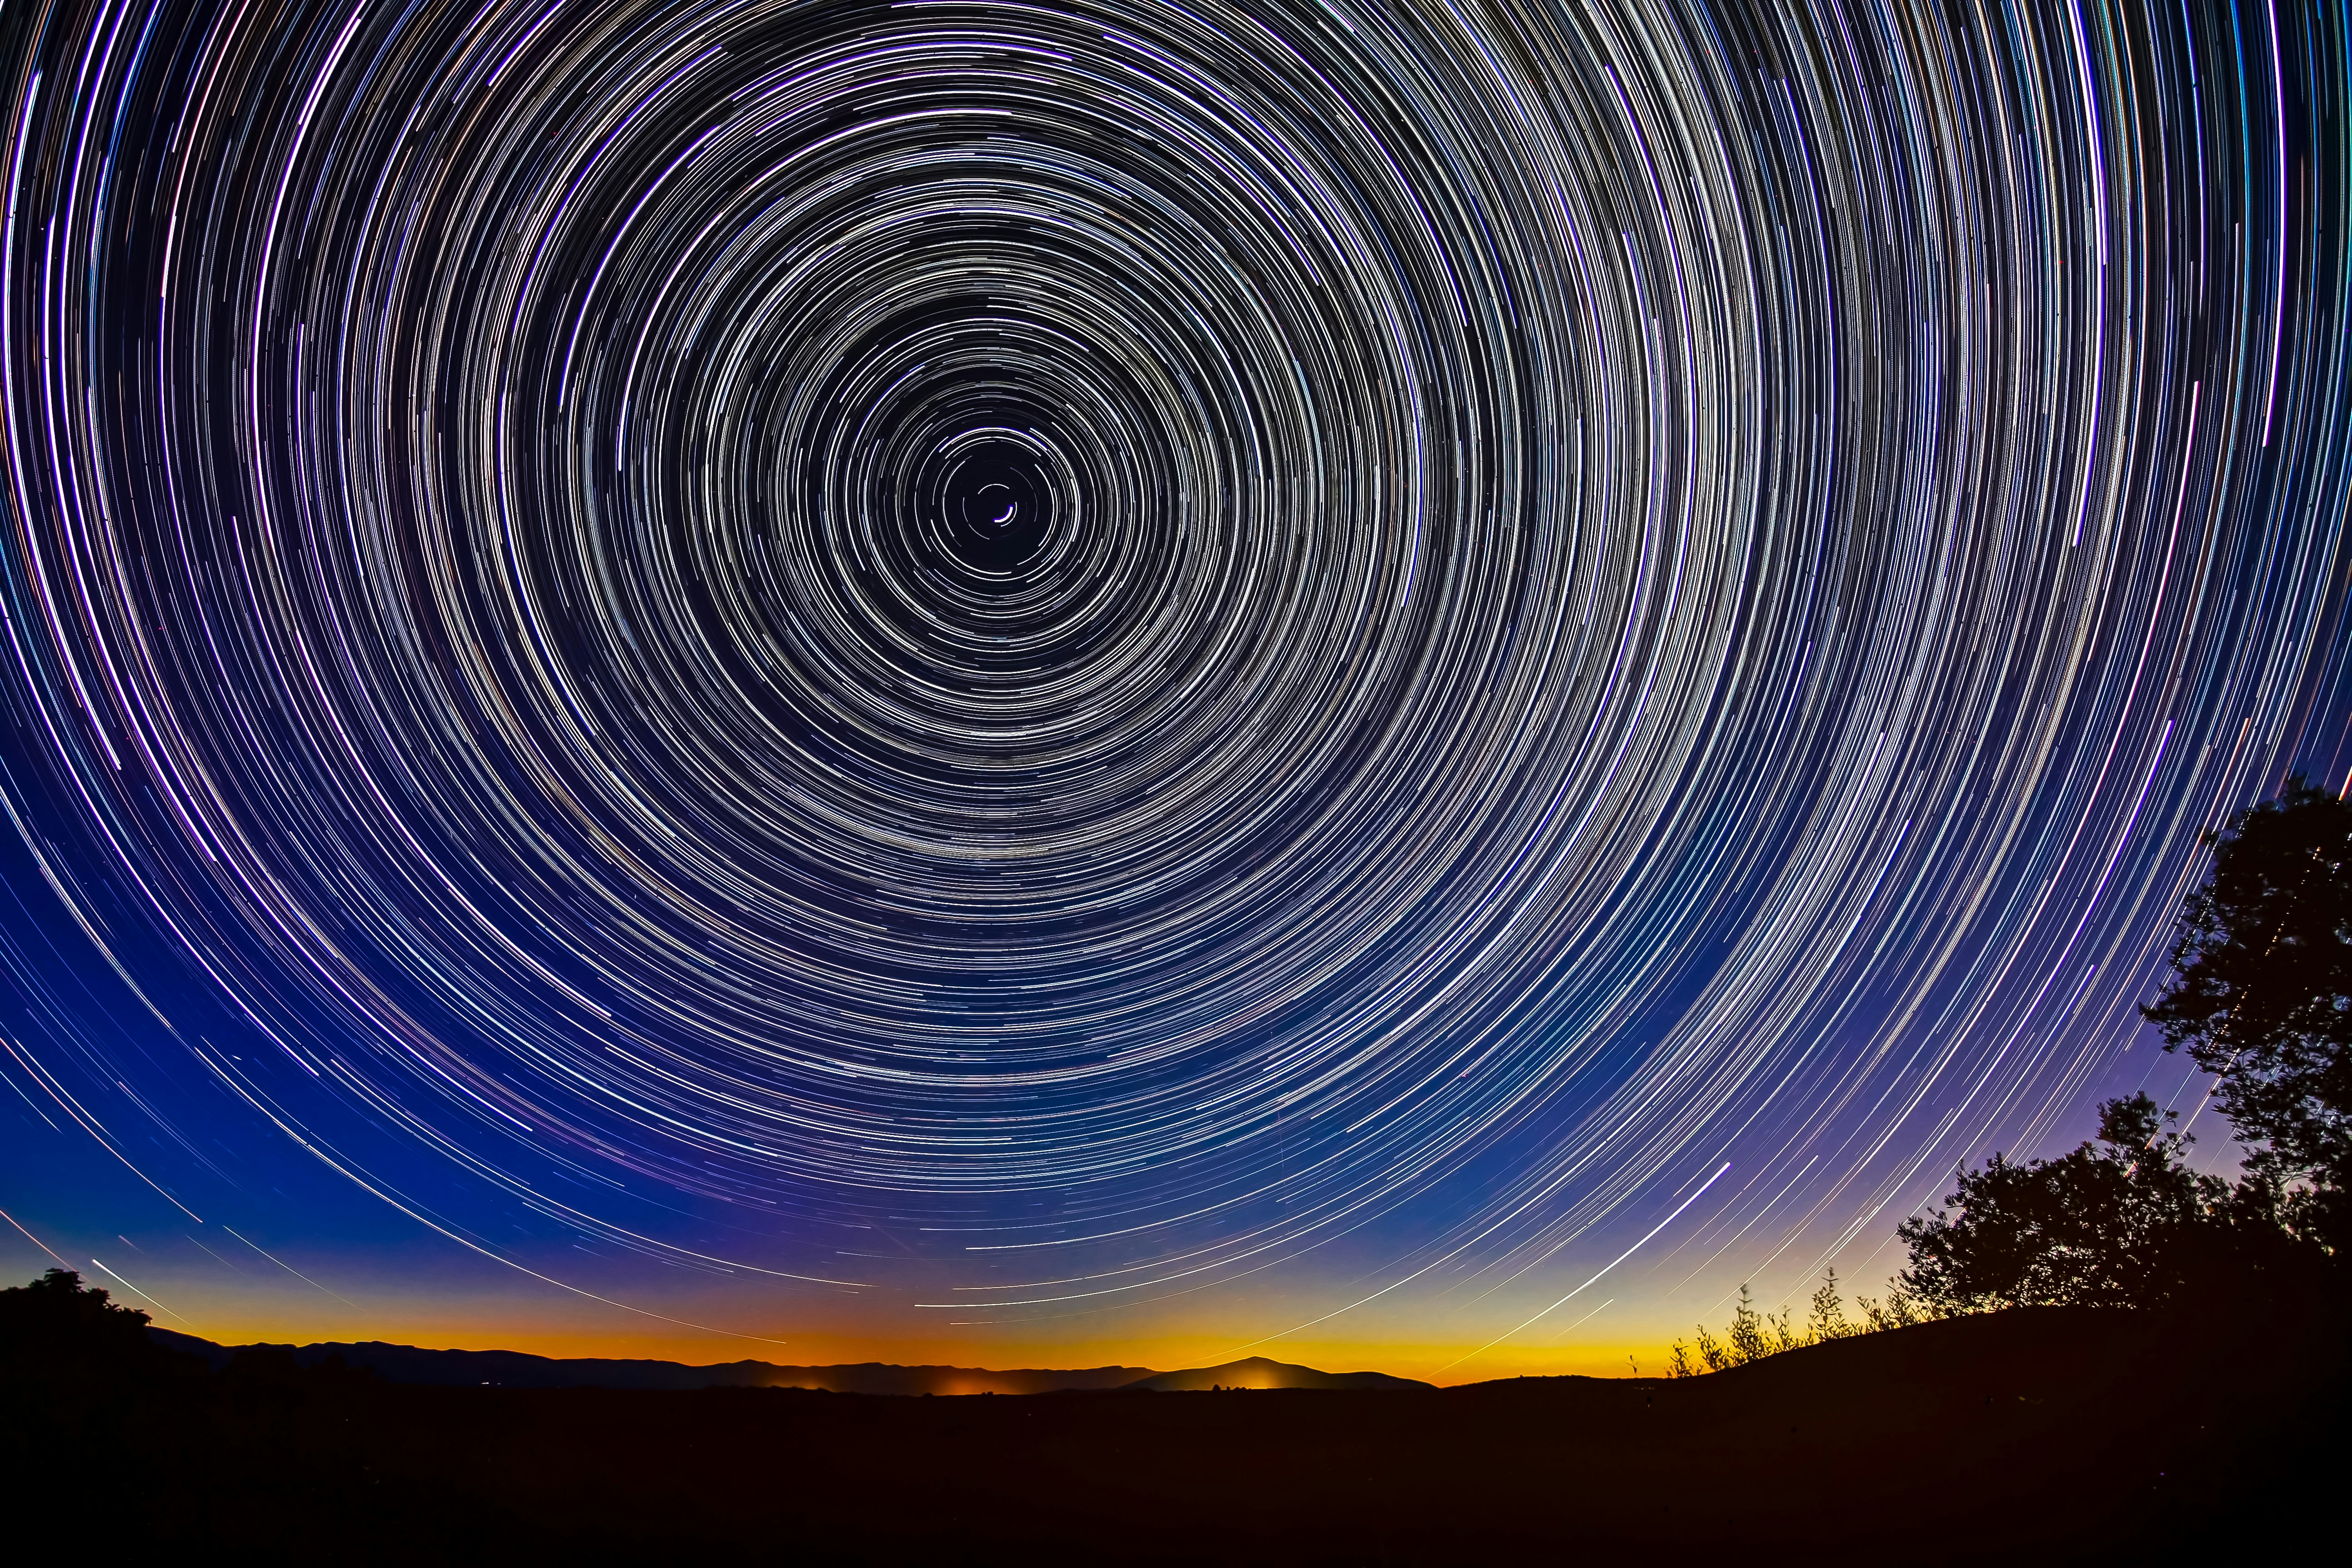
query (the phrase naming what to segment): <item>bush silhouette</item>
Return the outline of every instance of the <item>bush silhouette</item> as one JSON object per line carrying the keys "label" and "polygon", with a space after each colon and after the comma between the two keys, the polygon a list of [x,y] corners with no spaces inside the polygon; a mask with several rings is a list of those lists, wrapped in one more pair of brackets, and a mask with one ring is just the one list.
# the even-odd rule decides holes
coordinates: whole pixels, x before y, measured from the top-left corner
{"label": "bush silhouette", "polygon": [[110,1527],[137,1531],[163,1480],[158,1459],[144,1449],[142,1436],[155,1429],[161,1411],[173,1410],[204,1382],[202,1362],[163,1350],[148,1338],[146,1313],[114,1303],[106,1290],[86,1286],[75,1271],[54,1268],[27,1285],[0,1289],[0,1465],[26,1499],[38,1497],[47,1509],[102,1512]]}
{"label": "bush silhouette", "polygon": [[163,1357],[146,1334],[149,1314],[114,1303],[105,1289],[86,1286],[76,1271],[53,1268],[27,1285],[0,1289],[0,1362],[11,1380],[58,1381],[155,1368]]}
{"label": "bush silhouette", "polygon": [[[1678,1340],[1668,1352],[1668,1375],[1683,1379],[1708,1372],[1721,1372],[1792,1350],[1869,1331],[1847,1320],[1835,1270],[1832,1268],[1812,1296],[1805,1331],[1801,1335],[1791,1327],[1790,1308],[1772,1315],[1757,1310],[1748,1284],[1742,1283],[1730,1326],[1724,1339],[1717,1341],[1703,1323],[1697,1326],[1696,1361],[1691,1349]],[[1866,1300],[1862,1304],[1866,1314],[1876,1311]]]}

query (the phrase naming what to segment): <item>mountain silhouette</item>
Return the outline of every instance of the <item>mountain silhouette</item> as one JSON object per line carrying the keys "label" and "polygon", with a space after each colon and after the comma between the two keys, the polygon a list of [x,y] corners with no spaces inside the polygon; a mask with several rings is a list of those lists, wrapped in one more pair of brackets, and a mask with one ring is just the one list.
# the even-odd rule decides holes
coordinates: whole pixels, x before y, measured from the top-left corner
{"label": "mountain silhouette", "polygon": [[1123,1386],[1129,1392],[1199,1392],[1218,1389],[1231,1390],[1285,1389],[1374,1391],[1433,1391],[1433,1384],[1373,1372],[1335,1373],[1256,1356],[1210,1367],[1151,1373]]}
{"label": "mountain silhouette", "polygon": [[299,1366],[317,1366],[338,1355],[349,1368],[371,1372],[387,1383],[439,1386],[489,1386],[539,1389],[580,1388],[685,1390],[721,1387],[792,1388],[885,1395],[1024,1394],[1117,1389],[1154,1374],[1150,1368],[1118,1366],[1072,1370],[1035,1369],[994,1370],[937,1365],[907,1366],[876,1363],[816,1366],[781,1365],[751,1360],[699,1366],[665,1361],[589,1358],[551,1358],[509,1351],[436,1350],[380,1342],[319,1342],[298,1346],[225,1346],[205,1339],[151,1326],[147,1335],[168,1349],[200,1357],[215,1372],[225,1369],[239,1350],[266,1349],[290,1352]]}
{"label": "mountain silhouette", "polygon": [[489,1386],[522,1389],[593,1388],[678,1391],[709,1388],[789,1388],[881,1395],[1031,1394],[1065,1392],[1128,1391],[1201,1392],[1213,1389],[1428,1390],[1431,1384],[1373,1372],[1333,1373],[1257,1356],[1211,1367],[1166,1372],[1124,1365],[1081,1369],[992,1369],[871,1363],[808,1366],[747,1361],[703,1365],[653,1360],[546,1357],[506,1350],[439,1350],[379,1342],[231,1346],[151,1325],[148,1338],[169,1350],[201,1358],[215,1373],[226,1369],[240,1350],[289,1352],[298,1366],[318,1366],[339,1355],[346,1366],[394,1384],[451,1387]]}

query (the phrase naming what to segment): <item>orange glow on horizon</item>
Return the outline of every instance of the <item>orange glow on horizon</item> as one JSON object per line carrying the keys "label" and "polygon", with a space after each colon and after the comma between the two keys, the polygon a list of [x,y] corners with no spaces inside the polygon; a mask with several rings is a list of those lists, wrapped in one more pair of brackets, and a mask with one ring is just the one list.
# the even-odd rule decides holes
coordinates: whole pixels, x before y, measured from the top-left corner
{"label": "orange glow on horizon", "polygon": [[148,1311],[157,1326],[228,1345],[378,1342],[431,1350],[509,1351],[557,1359],[649,1360],[698,1367],[751,1361],[792,1368],[878,1363],[998,1372],[1129,1367],[1155,1373],[1218,1367],[1255,1356],[1331,1373],[1373,1372],[1449,1386],[1528,1376],[1579,1375],[1608,1379],[1663,1375],[1679,1318],[1642,1307],[1559,1342],[1507,1342],[1485,1348],[1477,1328],[1449,1320],[1441,1338],[1406,1318],[1350,1324],[1343,1320],[1302,1333],[1265,1335],[1296,1310],[1279,1300],[1241,1304],[1202,1321],[1136,1321],[1124,1332],[1111,1331],[1117,1317],[1080,1320],[1092,1332],[1055,1334],[1077,1325],[1068,1321],[961,1325],[910,1321],[902,1333],[861,1332],[854,1301],[721,1294],[663,1303],[676,1321],[632,1314],[599,1300],[478,1289],[418,1277],[350,1277],[328,1268],[298,1284],[257,1274],[226,1283],[194,1273],[141,1272],[137,1283],[152,1300],[114,1295]]}
{"label": "orange glow on horizon", "polygon": [[268,1311],[204,1313],[195,1324],[152,1313],[157,1325],[226,1344],[383,1342],[430,1349],[510,1351],[558,1359],[655,1360],[699,1366],[747,1361],[811,1367],[875,1363],[994,1371],[1137,1367],[1160,1372],[1219,1365],[1254,1356],[1338,1373],[1371,1371],[1451,1386],[1523,1376],[1580,1375],[1608,1378],[1664,1375],[1666,1352],[1658,1342],[1602,1341],[1521,1350],[1505,1345],[1451,1366],[1475,1344],[1299,1340],[1241,1346],[1220,1335],[1188,1333],[1070,1342],[977,1342],[942,1337],[866,1338],[815,1333],[774,1336],[786,1342],[650,1326],[643,1331],[564,1326],[519,1327],[510,1316],[425,1311],[371,1317],[366,1325]]}

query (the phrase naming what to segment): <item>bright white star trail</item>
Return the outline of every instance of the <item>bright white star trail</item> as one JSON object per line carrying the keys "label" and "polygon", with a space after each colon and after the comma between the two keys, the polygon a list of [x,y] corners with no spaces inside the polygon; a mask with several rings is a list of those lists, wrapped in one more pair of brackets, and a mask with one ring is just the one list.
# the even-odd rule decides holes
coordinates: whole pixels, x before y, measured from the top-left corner
{"label": "bright white star trail", "polygon": [[[1870,1258],[1959,1161],[2078,1135],[2101,1089],[2201,1093],[2137,1022],[2206,830],[2301,766],[2337,785],[2347,764],[2346,12],[2338,5],[1475,5],[121,4],[5,4],[5,751],[12,1210],[39,1235],[247,1227],[325,1280],[358,1184],[455,1239],[616,1300],[768,1337],[823,1306],[888,1336],[1196,1310],[1254,1334],[1402,1312],[1423,1342],[1480,1345],[1579,1283],[1686,1321],[1748,1278],[1770,1298]],[[249,1257],[227,1240],[134,1270],[188,1313]],[[95,1150],[136,1200],[38,1205],[42,1175]]]}

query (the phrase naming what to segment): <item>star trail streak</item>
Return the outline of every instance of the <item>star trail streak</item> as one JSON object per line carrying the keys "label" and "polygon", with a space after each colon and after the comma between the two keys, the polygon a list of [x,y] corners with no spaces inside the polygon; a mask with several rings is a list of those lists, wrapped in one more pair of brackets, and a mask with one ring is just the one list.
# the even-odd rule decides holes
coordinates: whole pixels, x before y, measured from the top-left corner
{"label": "star trail streak", "polygon": [[2070,1133],[2115,1082],[2198,1095],[2137,1025],[2203,830],[2302,767],[2342,777],[2347,704],[2347,11],[2339,5],[1334,5],[571,3],[5,4],[5,795],[16,830],[6,1076],[59,1150],[75,1123],[177,1205],[251,1216],[275,1204],[218,1158],[287,1140],[442,1233],[560,1280],[576,1241],[616,1296],[747,1274],[792,1305],[850,1288],[878,1332],[1245,1299],[1257,1334],[1378,1300],[1458,1347],[1509,1337],[1577,1279],[1700,1308],[1735,1282],[1857,1268],[1959,1160]]}

